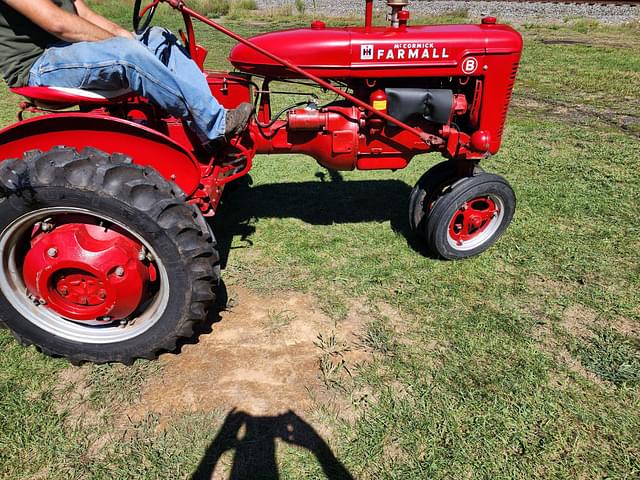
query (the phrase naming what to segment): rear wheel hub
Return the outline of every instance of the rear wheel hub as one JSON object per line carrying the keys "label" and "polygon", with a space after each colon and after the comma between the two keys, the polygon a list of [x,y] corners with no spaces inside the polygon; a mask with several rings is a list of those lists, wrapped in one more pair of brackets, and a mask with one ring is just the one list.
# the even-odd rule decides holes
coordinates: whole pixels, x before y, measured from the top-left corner
{"label": "rear wheel hub", "polygon": [[128,318],[138,307],[144,298],[149,280],[149,269],[140,258],[143,247],[139,242],[115,229],[108,229],[101,226],[82,223],[67,223],[46,232],[36,227],[31,242],[31,248],[26,254],[23,266],[23,276],[26,287],[36,302],[44,304],[64,318],[79,321],[99,321],[108,322]]}

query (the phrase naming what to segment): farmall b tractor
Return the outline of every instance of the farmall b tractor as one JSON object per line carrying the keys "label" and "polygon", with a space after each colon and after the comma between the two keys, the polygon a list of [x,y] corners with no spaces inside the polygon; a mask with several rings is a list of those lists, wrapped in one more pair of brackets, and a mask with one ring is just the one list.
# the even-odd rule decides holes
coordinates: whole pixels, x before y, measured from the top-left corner
{"label": "farmall b tractor", "polygon": [[[272,32],[246,40],[189,8],[183,0],[164,0],[184,17],[184,45],[202,68],[207,50],[196,43],[192,21],[199,20],[238,41],[229,58],[235,72],[206,72],[212,92],[224,107],[234,108],[242,102],[254,102],[257,110],[246,131],[212,153],[203,151],[187,127],[145,99],[126,92],[98,92],[49,87],[27,87],[13,90],[24,97],[18,122],[0,131],[0,319],[24,345],[34,344],[47,354],[66,357],[73,362],[131,362],[137,357],[154,358],[159,352],[174,349],[179,338],[192,336],[194,326],[205,319],[221,276],[215,239],[205,219],[215,213],[225,186],[250,172],[255,154],[307,154],[326,168],[338,170],[402,170],[415,156],[437,151],[447,159],[424,173],[409,196],[409,225],[434,253],[449,260],[477,255],[496,241],[513,218],[516,197],[504,178],[484,172],[477,164],[498,151],[522,48],[521,35],[490,17],[475,25],[409,26],[408,1],[388,1],[390,26],[372,26],[373,0],[366,0],[365,26],[331,29],[318,20],[306,28]],[[340,96],[338,100],[322,105],[312,99],[272,116],[270,87],[275,81],[310,84]],[[133,25],[139,32],[147,26],[160,0],[141,8],[141,0],[135,0]],[[37,113],[24,120],[24,111]]]}

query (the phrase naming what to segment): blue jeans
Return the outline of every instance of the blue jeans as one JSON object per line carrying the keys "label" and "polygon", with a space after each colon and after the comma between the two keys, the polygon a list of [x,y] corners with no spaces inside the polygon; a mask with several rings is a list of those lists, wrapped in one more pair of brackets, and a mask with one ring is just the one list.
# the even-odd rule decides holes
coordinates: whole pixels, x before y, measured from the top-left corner
{"label": "blue jeans", "polygon": [[61,43],[49,47],[36,61],[30,71],[29,86],[50,86],[102,90],[129,89],[151,100],[161,108],[174,116],[182,119],[197,132],[204,142],[223,136],[225,127],[225,110],[212,95],[205,77],[173,34],[165,29],[154,27],[149,29],[135,40],[118,37],[96,42]]}

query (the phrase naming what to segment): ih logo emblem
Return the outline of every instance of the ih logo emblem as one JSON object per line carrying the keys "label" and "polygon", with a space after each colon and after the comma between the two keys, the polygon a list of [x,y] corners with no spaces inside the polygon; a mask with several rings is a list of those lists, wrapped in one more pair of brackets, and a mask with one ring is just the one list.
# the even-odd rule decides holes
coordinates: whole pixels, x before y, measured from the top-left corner
{"label": "ih logo emblem", "polygon": [[374,56],[374,45],[368,44],[366,45],[361,45],[361,60],[373,60]]}
{"label": "ih logo emblem", "polygon": [[465,59],[462,64],[462,69],[463,73],[468,75],[473,74],[476,70],[478,66],[478,62],[476,58],[472,57],[468,57],[470,58]]}

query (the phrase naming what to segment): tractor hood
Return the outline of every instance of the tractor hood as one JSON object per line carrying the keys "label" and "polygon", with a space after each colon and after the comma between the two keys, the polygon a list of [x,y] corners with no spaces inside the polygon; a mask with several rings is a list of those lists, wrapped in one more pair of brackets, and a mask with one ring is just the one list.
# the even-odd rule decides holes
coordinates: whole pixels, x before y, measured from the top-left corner
{"label": "tractor hood", "polygon": [[[519,53],[522,49],[522,39],[519,33],[505,25],[452,25],[418,26],[399,28],[376,27],[367,30],[361,27],[339,28],[326,28],[323,22],[315,21],[310,28],[304,28],[272,32],[252,37],[251,41],[267,51],[287,60],[312,74],[325,78],[418,77],[437,74],[456,75],[476,75],[481,73],[483,66],[478,58],[485,55]],[[240,71],[255,75],[277,78],[293,78],[299,75],[244,44],[239,44],[231,52],[229,60]]]}

